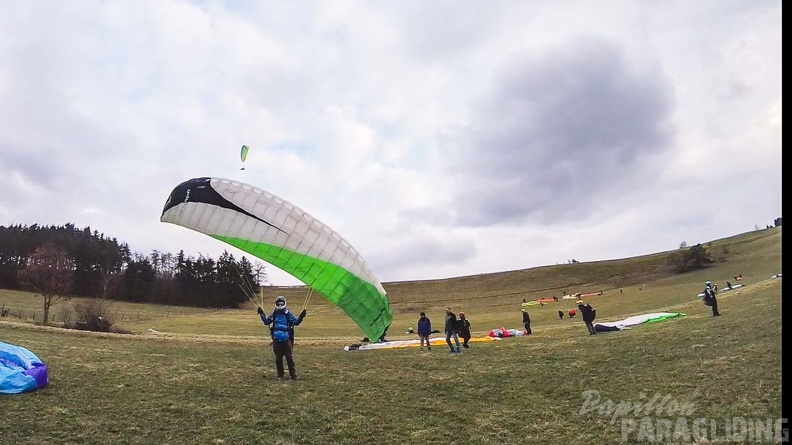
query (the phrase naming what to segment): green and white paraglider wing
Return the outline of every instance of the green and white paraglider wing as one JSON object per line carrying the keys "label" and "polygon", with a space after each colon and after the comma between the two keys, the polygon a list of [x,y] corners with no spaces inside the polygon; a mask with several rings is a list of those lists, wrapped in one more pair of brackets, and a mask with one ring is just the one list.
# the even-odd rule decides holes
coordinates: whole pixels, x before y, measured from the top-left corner
{"label": "green and white paraglider wing", "polygon": [[345,312],[373,342],[380,339],[392,322],[392,314],[384,288],[355,249],[335,231],[296,206],[270,193],[250,185],[226,179],[204,177],[187,180],[174,188],[165,204],[160,220],[201,232],[245,251],[291,274]]}
{"label": "green and white paraglider wing", "polygon": [[245,170],[244,163],[246,160],[249,150],[249,146],[244,144],[241,148],[240,154],[240,158],[243,165],[240,169],[241,170]]}

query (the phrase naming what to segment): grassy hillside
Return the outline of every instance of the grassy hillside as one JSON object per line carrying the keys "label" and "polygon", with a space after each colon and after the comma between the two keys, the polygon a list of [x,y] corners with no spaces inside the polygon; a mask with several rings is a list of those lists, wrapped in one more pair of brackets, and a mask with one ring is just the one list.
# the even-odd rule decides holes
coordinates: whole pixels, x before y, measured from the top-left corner
{"label": "grassy hillside", "polygon": [[[430,355],[413,349],[346,352],[340,347],[357,340],[361,333],[344,315],[314,296],[304,325],[299,327],[295,354],[300,382],[276,383],[266,330],[251,310],[178,312],[185,309],[117,304],[118,314],[141,313],[140,317],[120,324],[142,335],[90,334],[0,318],[0,340],[27,347],[49,365],[50,385],[43,390],[0,398],[0,443],[17,444],[255,444],[350,444],[459,443],[565,444],[581,440],[591,443],[620,443],[622,420],[641,417],[605,413],[602,401],[637,403],[657,395],[688,404],[690,417],[715,421],[721,435],[725,418],[774,419],[781,416],[781,278],[770,278],[781,271],[781,227],[714,241],[706,246],[717,262],[709,269],[681,275],[669,274],[663,253],[629,259],[547,267],[435,281],[385,283],[395,312],[390,338],[415,338],[403,332],[415,323],[419,310],[426,310],[439,328],[444,305],[467,312],[478,334],[499,326],[520,327],[520,301],[570,292],[604,291],[603,295],[587,299],[597,308],[598,321],[616,320],[634,314],[664,310],[685,312],[683,317],[619,332],[588,336],[580,318],[558,320],[557,310],[572,307],[571,301],[531,307],[534,335],[475,344],[458,357],[436,347]],[[722,285],[738,273],[743,275],[745,287],[719,295],[722,317],[714,318],[695,296],[707,279]],[[29,294],[0,291],[0,303],[15,307],[34,298]],[[301,289],[284,290],[293,306],[300,306],[306,293]],[[594,410],[585,402],[594,390],[601,400]],[[678,419],[678,414],[663,411],[648,417]],[[150,327],[161,334],[145,334]]]}
{"label": "grassy hillside", "polygon": [[[668,252],[626,259],[548,266],[529,269],[440,280],[414,281],[384,283],[395,315],[388,338],[411,338],[403,334],[409,326],[415,326],[420,311],[425,310],[435,323],[440,323],[445,305],[466,312],[475,332],[484,333],[498,326],[520,327],[520,302],[543,297],[560,296],[564,293],[603,291],[603,296],[587,298],[598,310],[598,316],[604,320],[650,311],[690,301],[701,289],[705,280],[710,280],[723,286],[737,274],[742,274],[745,283],[751,285],[781,271],[781,227],[751,232],[705,244],[715,263],[708,269],[680,275],[673,274],[667,264]],[[252,305],[240,310],[211,311],[188,308],[122,303],[113,303],[113,319],[123,328],[140,334],[149,330],[179,334],[246,336],[260,336],[264,331]],[[314,338],[318,341],[348,341],[362,336],[360,329],[342,312],[317,295],[309,301],[307,322],[298,328],[302,338]],[[0,306],[10,307],[12,314],[20,313],[29,321],[34,314],[41,314],[41,301],[28,293],[0,290]],[[569,321],[557,319],[557,310],[567,310],[574,307],[574,301],[529,308],[536,328],[551,327]],[[275,295],[282,294],[288,298],[290,307],[298,311],[308,295],[304,287],[265,289],[265,307],[270,309]],[[61,306],[56,306],[54,312],[57,319]]]}

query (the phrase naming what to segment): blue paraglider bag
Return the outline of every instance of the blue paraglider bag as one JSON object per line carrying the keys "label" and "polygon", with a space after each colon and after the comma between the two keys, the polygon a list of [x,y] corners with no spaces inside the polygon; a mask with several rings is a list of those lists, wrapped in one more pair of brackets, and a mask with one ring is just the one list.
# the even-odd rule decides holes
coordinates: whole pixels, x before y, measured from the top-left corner
{"label": "blue paraglider bag", "polygon": [[10,344],[0,341],[0,394],[15,394],[34,390],[46,386],[48,382],[47,366],[33,353],[24,347]]}

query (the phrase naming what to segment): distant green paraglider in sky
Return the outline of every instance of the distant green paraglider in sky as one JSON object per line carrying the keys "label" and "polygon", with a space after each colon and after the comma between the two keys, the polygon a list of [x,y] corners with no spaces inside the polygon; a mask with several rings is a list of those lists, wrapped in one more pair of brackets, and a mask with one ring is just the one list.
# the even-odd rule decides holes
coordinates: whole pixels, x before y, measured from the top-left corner
{"label": "distant green paraglider in sky", "polygon": [[[240,157],[242,163],[244,164],[248,154],[249,150],[249,146],[244,144],[241,148]],[[245,170],[245,169],[244,165],[239,169],[241,170]]]}

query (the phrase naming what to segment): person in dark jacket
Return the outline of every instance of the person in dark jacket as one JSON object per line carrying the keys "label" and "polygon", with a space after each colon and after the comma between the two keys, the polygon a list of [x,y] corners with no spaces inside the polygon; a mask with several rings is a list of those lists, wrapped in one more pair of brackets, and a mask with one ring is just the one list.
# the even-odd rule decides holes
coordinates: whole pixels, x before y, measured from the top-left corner
{"label": "person in dark jacket", "polygon": [[712,313],[714,317],[720,316],[717,306],[717,296],[716,298],[717,291],[710,281],[706,281],[705,284],[704,295],[703,300],[705,305],[712,307]]}
{"label": "person in dark jacket", "polygon": [[[461,349],[458,334],[458,326],[456,314],[451,311],[450,307],[446,307],[445,326],[444,326],[446,337],[446,342],[450,349],[452,353],[461,353]],[[452,345],[451,339],[454,338],[454,345]]]}
{"label": "person in dark jacket", "polygon": [[297,318],[286,306],[286,298],[282,296],[277,296],[275,300],[275,309],[271,315],[267,316],[260,306],[257,311],[262,321],[265,325],[270,326],[273,350],[275,357],[277,376],[278,380],[282,380],[284,376],[283,358],[287,359],[286,360],[291,380],[297,380],[297,375],[293,357],[293,346],[294,338],[293,327],[301,324],[307,312],[304,308]]}
{"label": "person in dark jacket", "polygon": [[468,344],[471,337],[471,326],[469,321],[466,317],[465,313],[460,311],[458,325],[459,323],[459,335],[463,340],[462,346],[465,348],[469,348]]}
{"label": "person in dark jacket", "polygon": [[564,315],[564,312],[562,310],[558,310],[559,319],[563,319]]}
{"label": "person in dark jacket", "polygon": [[427,351],[431,351],[430,338],[429,338],[432,330],[431,325],[430,319],[426,316],[425,312],[421,312],[420,317],[417,323],[418,330],[418,334],[420,339],[420,347],[423,351],[424,342],[426,342]]}
{"label": "person in dark jacket", "polygon": [[594,330],[593,322],[596,316],[596,310],[588,303],[582,303],[582,302],[578,304],[578,308],[580,312],[590,336],[596,334],[595,328]]}
{"label": "person in dark jacket", "polygon": [[526,309],[522,309],[522,320],[524,327],[525,331],[525,335],[531,335],[532,331],[531,330],[531,322],[529,314]]}

